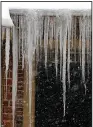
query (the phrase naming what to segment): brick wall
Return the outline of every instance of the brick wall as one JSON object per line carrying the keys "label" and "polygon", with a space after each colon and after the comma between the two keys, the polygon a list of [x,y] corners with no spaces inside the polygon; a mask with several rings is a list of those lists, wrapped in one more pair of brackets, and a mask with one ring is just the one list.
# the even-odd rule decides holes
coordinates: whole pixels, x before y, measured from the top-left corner
{"label": "brick wall", "polygon": [[[8,73],[7,84],[7,99],[6,96],[6,86],[5,88],[6,84],[5,69],[5,41],[6,41],[4,38],[2,45],[1,53],[2,53],[1,57],[2,61],[1,60],[2,64],[1,62],[2,74],[2,127],[12,127],[12,73],[13,65],[12,50],[12,41],[9,43],[11,43],[10,52],[9,67]],[[18,78],[17,93],[16,108],[15,124],[15,127],[22,127],[23,121],[23,96],[24,92],[23,94],[24,84],[24,71],[22,69],[22,58],[21,58],[18,64]]]}

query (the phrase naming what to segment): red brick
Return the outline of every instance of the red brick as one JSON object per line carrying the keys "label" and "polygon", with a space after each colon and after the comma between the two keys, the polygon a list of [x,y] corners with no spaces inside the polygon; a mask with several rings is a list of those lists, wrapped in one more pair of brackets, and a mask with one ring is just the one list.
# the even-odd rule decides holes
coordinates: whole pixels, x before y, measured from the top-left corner
{"label": "red brick", "polygon": [[8,72],[8,78],[12,78],[12,71],[10,69]]}
{"label": "red brick", "polygon": [[[2,120],[4,123],[4,127],[12,127],[12,75],[13,63],[13,59],[12,54],[10,54],[9,63],[8,77],[7,84],[8,84],[7,89],[7,100],[3,99],[5,100],[1,100],[3,101]],[[21,58],[18,63],[18,86],[17,90],[18,92],[17,96],[18,96],[16,104],[16,116],[18,117],[18,121],[20,117],[20,121],[17,123],[16,121],[17,125],[16,126],[21,125],[21,124],[23,120],[23,96],[24,92],[23,94],[24,84],[24,70],[22,70],[22,58]],[[5,69],[6,69],[5,62],[5,52],[3,52],[2,57],[3,55],[2,63],[3,77],[2,75],[3,81],[2,87],[3,91],[2,93],[3,97],[1,98],[5,98],[6,96],[5,97],[6,93],[6,84]],[[21,98],[21,101],[18,99]],[[20,127],[22,126],[18,126]]]}
{"label": "red brick", "polygon": [[12,127],[12,120],[7,120],[5,121],[4,122],[4,127]]}
{"label": "red brick", "polygon": [[10,78],[11,79],[7,79],[7,85],[12,85],[12,79]]}
{"label": "red brick", "polygon": [[12,120],[12,114],[8,113],[3,113],[3,119],[6,120]]}
{"label": "red brick", "polygon": [[7,88],[7,93],[13,92],[12,91],[12,86],[8,85]]}
{"label": "red brick", "polygon": [[8,100],[4,100],[3,103],[4,106],[8,106]]}
{"label": "red brick", "polygon": [[8,100],[12,99],[12,93],[8,93],[7,95],[7,99],[10,99]]}
{"label": "red brick", "polygon": [[12,113],[12,107],[10,107],[4,106],[3,108],[3,112],[6,113]]}

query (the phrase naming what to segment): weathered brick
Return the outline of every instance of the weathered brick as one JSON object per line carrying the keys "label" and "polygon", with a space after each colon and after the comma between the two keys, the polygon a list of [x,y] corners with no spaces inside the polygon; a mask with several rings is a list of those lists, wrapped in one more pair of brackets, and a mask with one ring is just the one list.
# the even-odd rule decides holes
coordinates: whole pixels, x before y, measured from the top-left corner
{"label": "weathered brick", "polygon": [[23,77],[25,75],[22,73],[18,73],[18,77]]}
{"label": "weathered brick", "polygon": [[21,81],[19,82],[18,80],[18,87],[23,86],[23,81]]}
{"label": "weathered brick", "polygon": [[7,85],[12,85],[12,78],[8,79],[7,80]]}
{"label": "weathered brick", "polygon": [[4,106],[8,106],[8,100],[3,100],[3,104]]}
{"label": "weathered brick", "polygon": [[12,113],[12,107],[4,106],[3,108],[3,112],[6,113]]}
{"label": "weathered brick", "polygon": [[12,114],[10,113],[3,113],[3,119],[6,120],[12,120]]}
{"label": "weathered brick", "polygon": [[16,111],[16,115],[18,115],[16,116],[21,115],[22,117],[23,113],[22,111]]}
{"label": "weathered brick", "polygon": [[18,77],[18,82],[21,81],[25,80],[22,78],[24,77]]}
{"label": "weathered brick", "polygon": [[19,86],[18,85],[18,90],[23,90],[24,89],[23,85]]}
{"label": "weathered brick", "polygon": [[10,120],[6,120],[4,123],[4,127],[12,127],[12,121]]}
{"label": "weathered brick", "polygon": [[19,68],[18,73],[23,74],[23,70],[21,68],[20,70]]}
{"label": "weathered brick", "polygon": [[23,104],[21,103],[17,103],[16,106],[18,108],[23,108]]}
{"label": "weathered brick", "polygon": [[12,78],[12,71],[10,69],[8,72],[8,78]]}
{"label": "weathered brick", "polygon": [[12,93],[8,93],[7,95],[7,99],[10,99],[8,100],[12,99]]}
{"label": "weathered brick", "polygon": [[21,108],[16,108],[16,111],[22,111],[23,113],[23,107]]}
{"label": "weathered brick", "polygon": [[11,69],[12,71],[12,67],[13,68],[11,64],[9,66],[10,71]]}
{"label": "weathered brick", "polygon": [[22,93],[18,94],[17,95],[18,99],[23,98],[23,93],[21,94]]}
{"label": "weathered brick", "polygon": [[22,115],[18,115],[17,117],[16,115],[16,121],[18,122],[23,120],[23,116]]}
{"label": "weathered brick", "polygon": [[[12,51],[9,57],[9,67],[7,79],[7,100],[6,97],[6,84],[5,69],[6,69],[5,62],[5,43],[4,46],[2,56],[2,75],[3,73],[2,78],[2,99],[3,103],[1,104],[3,104],[2,117],[2,123],[4,126],[5,127],[12,127],[12,77],[13,71],[12,73],[13,69],[13,62]],[[23,92],[22,92],[24,88],[24,70],[22,70],[22,57],[21,58],[18,63],[18,75],[17,90],[18,92],[16,104],[16,113],[17,119],[15,120],[16,126],[17,127],[22,127],[23,119]],[[20,55],[22,56],[22,54]]]}
{"label": "weathered brick", "polygon": [[8,85],[7,88],[7,93],[13,92],[12,91],[12,86]]}

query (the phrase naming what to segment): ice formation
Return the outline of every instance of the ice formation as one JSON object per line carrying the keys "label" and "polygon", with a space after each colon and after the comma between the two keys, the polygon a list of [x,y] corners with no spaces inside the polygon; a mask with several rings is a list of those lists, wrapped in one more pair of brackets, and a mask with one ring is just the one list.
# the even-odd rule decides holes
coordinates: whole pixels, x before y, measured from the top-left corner
{"label": "ice formation", "polygon": [[[85,88],[85,92],[86,94],[85,75],[85,55],[86,51],[85,49],[87,41],[88,41],[89,46],[87,50],[88,53],[91,49],[91,16],[90,11],[86,11],[82,12],[83,11],[73,13],[73,11],[69,10],[50,10],[52,11],[46,10],[28,10],[24,12],[23,13],[22,17],[20,14],[19,19],[19,27],[17,26],[19,30],[18,34],[17,36],[17,32],[16,27],[12,28],[14,29],[13,34],[13,89],[12,93],[13,111],[13,127],[14,127],[15,103],[16,99],[17,81],[17,77],[18,59],[20,59],[20,55],[21,51],[20,48],[22,45],[22,67],[24,68],[25,63],[26,65],[26,72],[28,83],[27,88],[29,88],[29,121],[30,119],[29,127],[31,127],[31,108],[32,82],[33,76],[32,72],[33,66],[32,67],[33,59],[36,54],[36,61],[38,65],[39,59],[40,57],[41,59],[42,51],[42,46],[44,50],[44,54],[45,68],[47,71],[48,59],[48,47],[50,43],[50,49],[52,50],[54,45],[55,47],[55,53],[54,60],[55,62],[56,76],[58,76],[58,61],[60,64],[60,80],[62,81],[63,91],[63,115],[65,118],[66,110],[66,89],[67,91],[66,84],[66,72],[67,72],[69,88],[70,88],[70,65],[71,61],[70,52],[74,52],[74,62],[77,62],[76,55],[77,50],[76,52],[77,44],[76,46],[77,40],[77,20],[76,16],[78,16],[79,28],[78,32],[79,40],[79,59],[80,65],[82,68],[82,80]],[[88,55],[87,53],[87,60],[89,61],[91,58],[90,52]],[[14,18],[11,16],[14,21],[16,25],[15,21],[17,20],[16,14],[14,14]],[[9,49],[7,46],[8,50],[8,56],[9,54]],[[90,67],[89,63],[88,65],[88,69]],[[58,57],[58,54],[60,54],[60,57]],[[8,59],[7,61],[7,67],[8,65]],[[66,68],[66,64],[67,62],[67,66]],[[75,14],[75,19],[74,17]]]}
{"label": "ice formation", "polygon": [[12,88],[12,106],[13,120],[13,127],[15,126],[14,122],[15,124],[15,106],[17,94],[17,77],[18,63],[18,38],[17,31],[15,26],[13,26],[13,75]]}
{"label": "ice formation", "polygon": [[9,61],[9,57],[10,53],[9,55],[10,51],[10,28],[8,28],[10,27],[6,28],[6,41],[5,52],[5,56],[6,70],[6,99],[7,97],[7,77],[8,73]]}

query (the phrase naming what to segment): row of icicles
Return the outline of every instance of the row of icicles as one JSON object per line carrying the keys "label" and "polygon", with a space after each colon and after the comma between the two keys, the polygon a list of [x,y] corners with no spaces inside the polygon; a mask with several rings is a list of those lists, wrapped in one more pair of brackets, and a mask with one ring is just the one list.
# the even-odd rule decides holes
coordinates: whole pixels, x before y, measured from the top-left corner
{"label": "row of icicles", "polygon": [[[76,53],[76,49],[75,49],[77,42],[76,43],[77,33],[77,17],[78,16],[74,17],[69,13],[67,13],[63,15],[49,16],[43,16],[35,13],[31,13],[31,14],[19,16],[17,15],[11,15],[12,19],[14,23],[13,30],[13,46],[12,50],[13,54],[13,72],[12,93],[12,101],[13,121],[13,127],[16,125],[14,125],[15,115],[15,104],[17,92],[17,79],[18,61],[20,58],[21,53],[22,55],[22,67],[24,70],[24,64],[26,64],[28,71],[25,72],[28,73],[28,83],[27,87],[29,90],[29,127],[31,127],[31,101],[32,81],[33,76],[32,71],[32,63],[34,58],[33,57],[36,51],[37,58],[39,58],[40,53],[40,49],[43,45],[44,46],[45,60],[45,67],[47,70],[47,61],[48,47],[49,45],[51,50],[55,44],[55,61],[56,77],[58,74],[58,50],[60,50],[60,79],[62,80],[63,84],[63,110],[64,108],[63,116],[65,116],[66,112],[65,108],[66,106],[66,68],[67,70],[69,86],[70,89],[70,64],[71,60],[70,56],[70,52],[74,49],[74,53]],[[85,55],[87,52],[87,61],[91,60],[91,53],[89,53],[91,50],[91,18],[90,14],[85,14],[85,12],[83,16],[78,17],[79,26],[78,33],[78,47],[79,45],[78,51],[79,49],[80,64],[82,68],[82,80],[84,84],[85,92],[86,95],[85,75]],[[6,80],[9,66],[9,61],[10,41],[10,29],[6,27],[6,38],[5,53],[6,73]],[[22,52],[20,51],[20,47],[22,47]],[[88,63],[88,70],[90,66],[88,61]],[[6,92],[7,90],[7,81],[6,83]],[[44,40],[44,42],[42,45],[42,40]],[[55,43],[53,45],[53,43],[55,39]],[[67,64],[67,69],[66,66],[66,62]]]}

